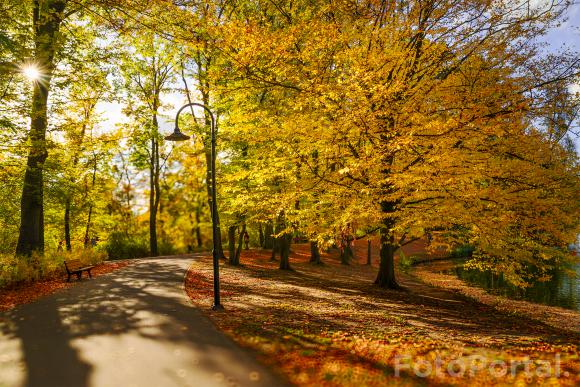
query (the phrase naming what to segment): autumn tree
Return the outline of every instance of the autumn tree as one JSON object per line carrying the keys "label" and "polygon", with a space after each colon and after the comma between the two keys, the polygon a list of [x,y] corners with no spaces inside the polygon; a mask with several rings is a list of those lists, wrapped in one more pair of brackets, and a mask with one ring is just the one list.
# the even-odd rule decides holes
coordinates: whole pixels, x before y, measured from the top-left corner
{"label": "autumn tree", "polygon": [[64,17],[64,13],[67,1],[63,0],[44,1],[34,1],[32,11],[32,24],[34,47],[34,53],[31,60],[40,70],[43,76],[34,83],[30,114],[31,122],[29,136],[30,145],[24,179],[21,202],[21,212],[20,233],[16,249],[16,253],[20,255],[29,255],[35,250],[44,250],[43,167],[48,154],[46,147],[47,113],[48,96],[51,86],[52,77],[55,66],[55,57],[58,47],[59,29]]}
{"label": "autumn tree", "polygon": [[[246,134],[262,132],[267,140],[286,148],[286,160],[303,161],[310,173],[314,172],[311,155],[317,151],[317,201],[327,203],[329,222],[340,229],[337,219],[362,218],[361,226],[377,227],[381,237],[380,262],[377,285],[398,288],[394,272],[394,257],[397,249],[433,228],[448,230],[441,236],[445,243],[470,242],[477,246],[476,261],[504,272],[513,282],[521,284],[528,262],[541,267],[559,255],[552,247],[565,245],[579,229],[572,215],[577,204],[572,195],[578,183],[574,163],[564,163],[558,147],[547,147],[544,133],[530,119],[535,97],[528,92],[537,87],[529,65],[536,55],[535,40],[566,11],[566,2],[545,4],[456,1],[347,2],[285,3],[249,2],[226,27],[227,65],[235,82],[228,85],[234,102],[230,118],[245,122]],[[251,103],[252,97],[265,90],[280,104],[270,106]],[[578,69],[575,65],[559,78],[569,80]],[[271,163],[269,171],[277,174],[279,165]],[[300,197],[303,186],[298,184],[294,193]],[[316,205],[301,206],[308,213]]]}
{"label": "autumn tree", "polygon": [[115,51],[101,48],[95,43],[97,39],[105,36],[103,29],[93,27],[89,29],[84,24],[68,25],[69,31],[74,34],[75,40],[64,47],[68,52],[66,59],[61,61],[61,65],[70,69],[67,85],[53,100],[53,115],[59,118],[56,128],[62,135],[62,148],[67,150],[57,157],[62,166],[63,178],[60,185],[64,207],[64,238],[66,249],[71,251],[71,221],[72,213],[86,210],[87,218],[82,239],[85,248],[89,245],[90,225],[94,207],[90,201],[90,191],[95,187],[101,158],[105,159],[108,152],[99,143],[99,136],[94,133],[100,119],[96,111],[97,104],[109,101],[113,90],[107,78],[111,72],[111,65],[115,57]]}
{"label": "autumn tree", "polygon": [[[205,173],[205,157],[203,147],[200,143],[177,143],[171,152],[162,186],[163,193],[160,204],[159,225],[160,232],[176,249],[189,251],[195,248],[201,249],[208,247],[210,238],[206,236],[211,233],[211,214],[207,207]],[[188,127],[186,121],[184,127]]]}
{"label": "autumn tree", "polygon": [[[30,255],[34,250],[43,251],[44,247],[44,165],[48,156],[47,131],[49,124],[49,94],[54,88],[55,75],[59,82],[66,83],[68,69],[58,69],[59,61],[71,53],[66,51],[75,45],[66,45],[73,41],[71,32],[82,18],[86,24],[88,14],[94,14],[95,10],[116,9],[120,7],[107,1],[72,3],[66,0],[49,0],[45,1],[15,2],[11,1],[4,2],[2,6],[3,19],[7,26],[0,36],[2,47],[6,46],[13,54],[7,62],[2,63],[2,78],[7,73],[9,86],[14,77],[14,73],[21,72],[26,66],[38,73],[38,78],[33,82],[28,111],[30,119],[30,127],[28,131],[26,165],[23,181],[20,208],[20,227],[16,251],[17,255]],[[109,24],[114,25],[116,21],[112,17]],[[97,18],[101,24],[107,18]],[[71,24],[65,28],[61,28],[67,23]],[[9,125],[14,127],[14,121]]]}
{"label": "autumn tree", "polygon": [[127,113],[137,121],[138,126],[133,129],[134,160],[138,166],[146,166],[149,172],[149,238],[151,255],[158,256],[157,218],[161,196],[161,184],[160,180],[163,164],[167,156],[163,151],[163,136],[159,131],[159,116],[162,105],[162,94],[169,91],[171,83],[175,76],[175,70],[180,58],[180,52],[151,32],[136,29],[141,32],[138,39],[128,39],[134,52],[123,61],[123,72],[126,79],[126,88],[129,99],[129,103],[126,109]]}

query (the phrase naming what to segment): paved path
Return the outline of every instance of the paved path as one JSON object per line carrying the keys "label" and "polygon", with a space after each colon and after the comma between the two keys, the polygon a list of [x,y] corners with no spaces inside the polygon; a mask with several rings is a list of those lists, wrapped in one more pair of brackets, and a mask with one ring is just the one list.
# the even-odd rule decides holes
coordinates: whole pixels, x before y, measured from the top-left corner
{"label": "paved path", "polygon": [[278,377],[259,364],[250,353],[237,347],[230,339],[221,333],[197,310],[192,307],[183,289],[183,277],[192,257],[170,257],[142,260],[117,272],[94,279],[4,313],[0,313],[0,386],[101,386],[105,387],[128,386],[271,386],[286,385]]}

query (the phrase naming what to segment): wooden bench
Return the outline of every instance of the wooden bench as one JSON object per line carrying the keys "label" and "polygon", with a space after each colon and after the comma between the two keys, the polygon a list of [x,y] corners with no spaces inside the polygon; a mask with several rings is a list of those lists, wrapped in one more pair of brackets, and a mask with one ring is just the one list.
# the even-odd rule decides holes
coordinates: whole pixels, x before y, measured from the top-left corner
{"label": "wooden bench", "polygon": [[65,267],[68,275],[67,282],[70,282],[71,275],[76,274],[78,279],[80,280],[82,275],[83,270],[87,272],[90,278],[92,278],[91,274],[91,270],[95,266],[84,266],[79,259],[74,259],[72,260],[64,260]]}

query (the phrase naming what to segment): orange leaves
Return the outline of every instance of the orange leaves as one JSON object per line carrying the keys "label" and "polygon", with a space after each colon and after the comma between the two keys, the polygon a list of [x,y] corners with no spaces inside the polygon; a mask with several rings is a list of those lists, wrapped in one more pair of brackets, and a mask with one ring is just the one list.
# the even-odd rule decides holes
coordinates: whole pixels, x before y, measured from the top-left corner
{"label": "orange leaves", "polygon": [[202,274],[192,271],[188,271],[186,277],[186,291],[190,298],[195,299],[202,299],[208,297],[213,297],[213,284],[210,278]]}
{"label": "orange leaves", "polygon": [[[507,314],[484,305],[466,301],[449,293],[422,285],[401,274],[402,284],[408,288],[404,292],[380,290],[367,285],[375,270],[369,266],[354,264],[347,267],[340,265],[336,253],[324,254],[322,267],[308,263],[308,244],[292,245],[293,253],[290,258],[295,271],[285,272],[278,270],[278,262],[269,262],[269,251],[251,250],[242,252],[241,267],[221,266],[222,287],[226,295],[221,299],[227,312],[209,315],[215,324],[242,345],[256,350],[263,362],[277,369],[293,383],[306,386],[344,385],[437,384],[465,384],[483,386],[494,384],[511,384],[522,377],[521,369],[516,377],[493,378],[486,369],[471,376],[451,377],[446,371],[417,379],[412,368],[402,372],[400,377],[395,377],[394,370],[401,356],[410,356],[410,365],[440,362],[442,371],[459,360],[469,361],[473,355],[485,358],[488,365],[492,360],[553,359],[556,353],[561,355],[562,369],[571,374],[555,381],[563,384],[574,384],[574,374],[570,372],[578,367],[576,339],[520,316],[516,319]],[[211,262],[209,257],[192,263],[185,288],[198,294],[191,299],[205,311],[211,303]]]}
{"label": "orange leaves", "polygon": [[[18,305],[31,302],[39,298],[53,293],[61,289],[67,288],[75,285],[77,281],[66,282],[66,276],[63,275],[56,278],[42,280],[31,284],[25,284],[12,289],[4,289],[0,290],[0,311],[10,309]],[[91,272],[93,277],[116,271],[130,264],[130,261],[114,261],[97,265]]]}

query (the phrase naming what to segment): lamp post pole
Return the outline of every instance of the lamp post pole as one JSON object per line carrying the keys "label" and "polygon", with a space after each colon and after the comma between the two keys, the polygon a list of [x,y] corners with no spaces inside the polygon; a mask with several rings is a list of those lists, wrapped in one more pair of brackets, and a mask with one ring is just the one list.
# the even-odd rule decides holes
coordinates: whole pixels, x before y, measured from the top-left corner
{"label": "lamp post pole", "polygon": [[215,119],[211,110],[205,105],[198,103],[188,103],[180,108],[176,115],[174,132],[164,139],[171,141],[184,141],[191,138],[181,132],[178,125],[179,115],[185,108],[196,106],[203,108],[208,113],[211,118],[211,130],[210,134],[211,140],[211,160],[210,164],[211,174],[211,206],[212,224],[213,246],[212,254],[213,258],[214,288],[214,303],[212,307],[213,310],[223,310],[220,300],[219,262],[217,241],[218,231],[216,189],[216,173],[215,169],[216,149]]}

